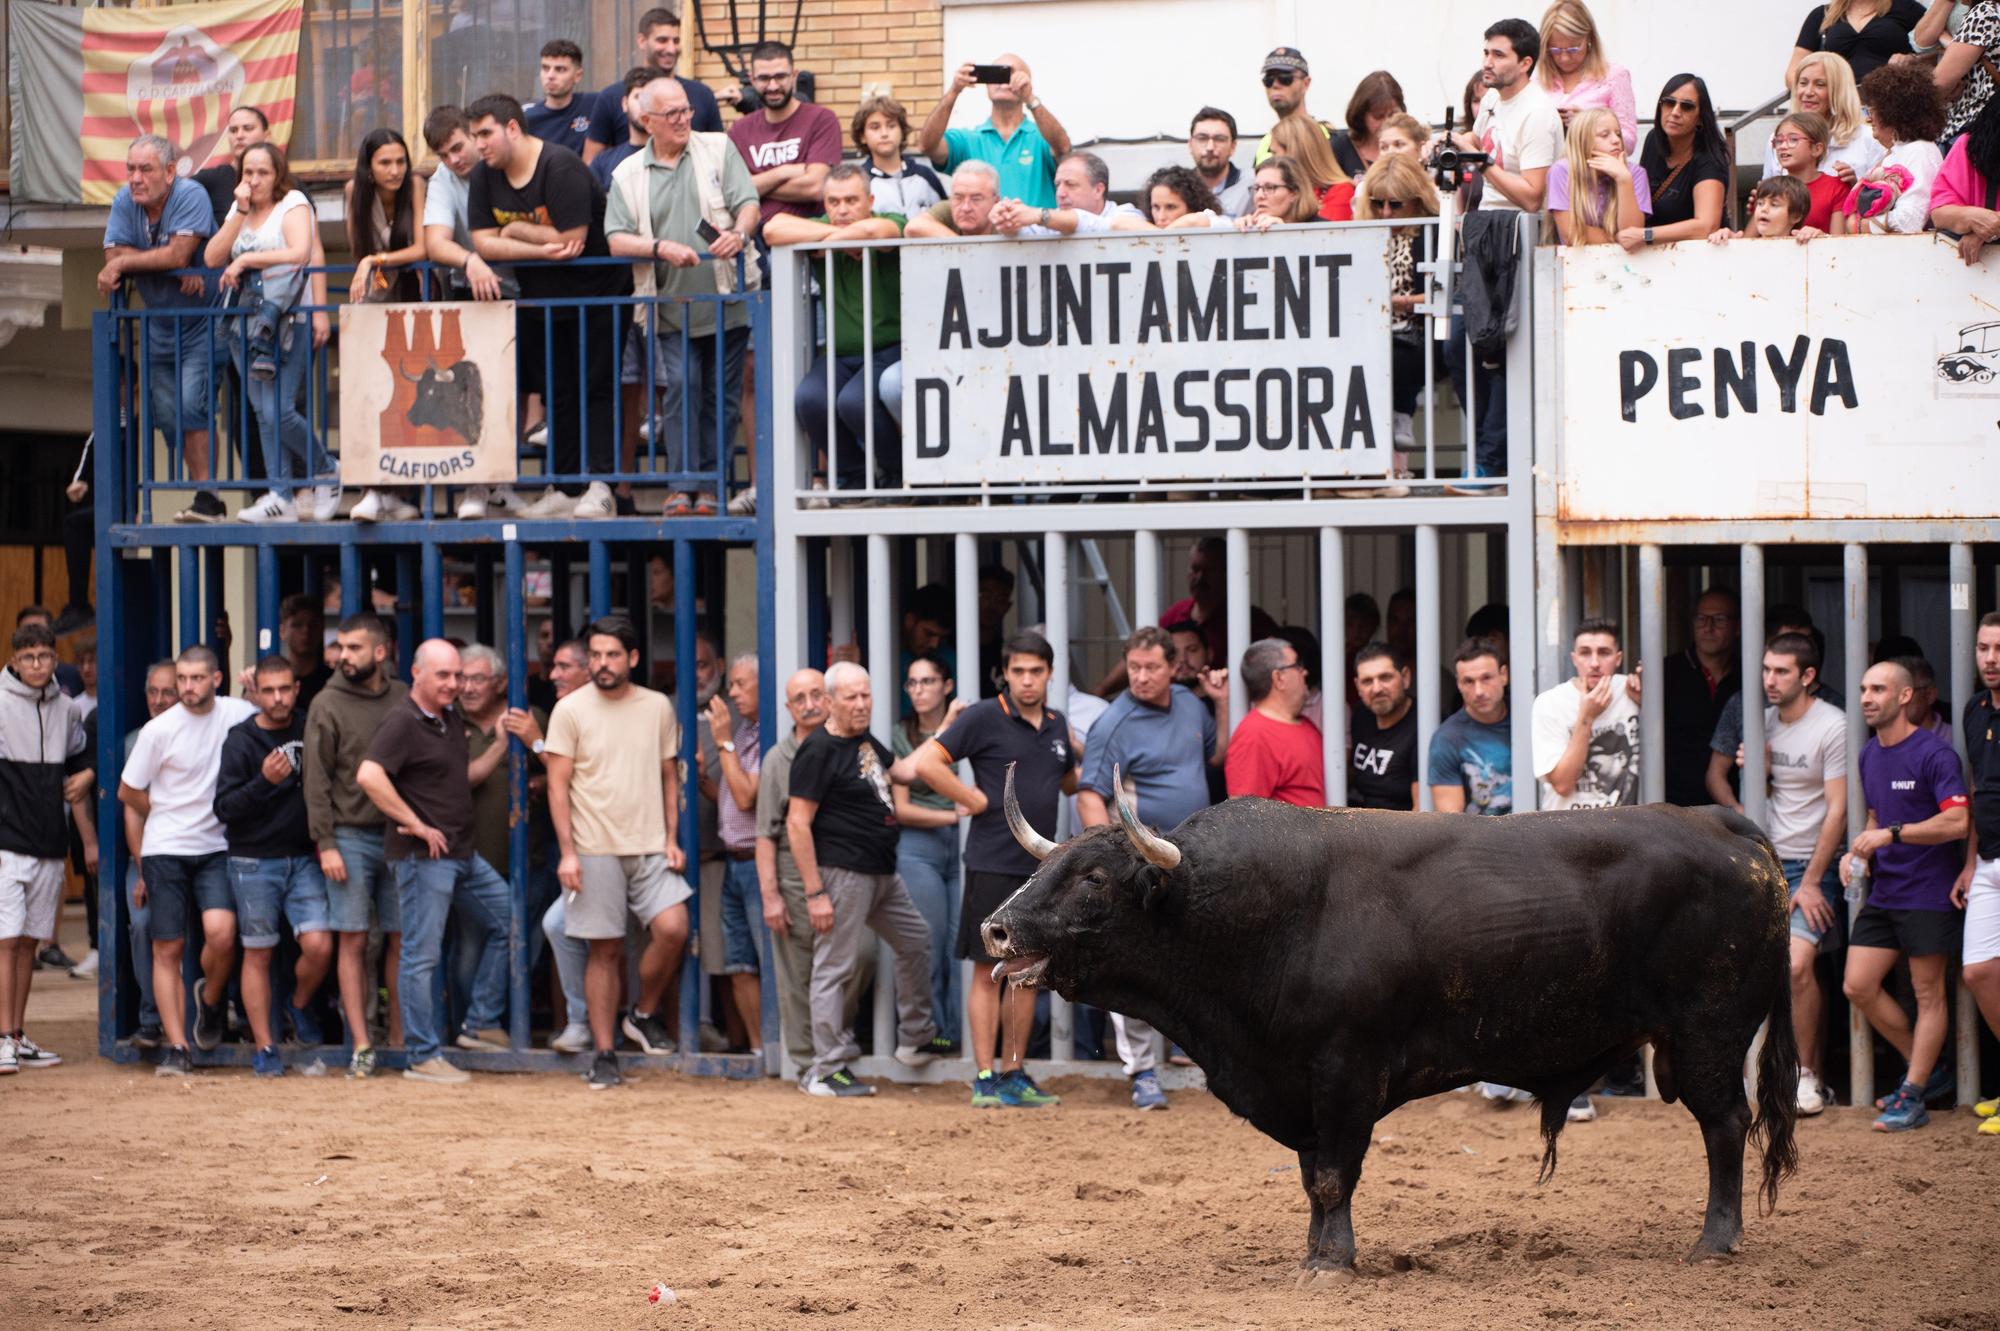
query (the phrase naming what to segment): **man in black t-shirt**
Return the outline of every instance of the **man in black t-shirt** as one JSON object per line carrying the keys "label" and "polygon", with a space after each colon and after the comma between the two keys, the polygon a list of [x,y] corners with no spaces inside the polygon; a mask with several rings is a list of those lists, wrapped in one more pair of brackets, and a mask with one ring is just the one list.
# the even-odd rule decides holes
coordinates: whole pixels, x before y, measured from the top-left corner
{"label": "man in black t-shirt", "polygon": [[[987,954],[979,930],[985,919],[1017,891],[1037,867],[1037,860],[1011,833],[1003,804],[1008,772],[1012,768],[1022,815],[1039,836],[1055,838],[1060,796],[1077,791],[1077,758],[1064,715],[1045,706],[1054,653],[1043,636],[1030,632],[1015,636],[1004,644],[1006,693],[971,706],[914,754],[917,777],[932,790],[973,812],[963,856],[964,882],[956,956],[973,961],[973,985],[968,997],[974,1065],[973,1108],[1038,1107],[1059,1102],[1035,1084],[1020,1065],[1036,1000],[1032,991],[1015,985],[1003,1009],[999,986],[989,973],[998,959]],[[955,763],[970,760],[975,788],[967,788],[956,776]],[[996,1037],[1002,1061],[995,1065]]]}
{"label": "man in black t-shirt", "polygon": [[1348,807],[1409,811],[1416,807],[1418,725],[1410,693],[1410,667],[1397,649],[1380,639],[1364,646],[1355,658],[1355,684],[1361,704],[1352,710],[1349,749],[1350,761]]}
{"label": "man in black t-shirt", "polygon": [[895,995],[898,1012],[897,1060],[915,1068],[933,1061],[939,1041],[931,1009],[929,927],[895,870],[898,832],[890,789],[891,753],[866,730],[872,714],[872,689],[866,669],[844,661],[828,669],[829,716],[824,726],[800,743],[790,774],[787,838],[804,887],[809,920],[816,936],[809,994],[815,1062],[801,1082],[807,1094],[826,1097],[868,1096],[875,1090],[855,1079],[846,1065],[860,1053],[845,1011],[844,986],[857,964],[867,929],[888,943],[896,956]]}
{"label": "man in black t-shirt", "polygon": [[[523,302],[625,295],[631,291],[629,266],[596,264],[557,266],[568,260],[609,258],[604,229],[605,193],[579,156],[561,146],[528,135],[521,104],[501,93],[476,100],[465,112],[481,162],[468,181],[468,227],[476,252],[490,263],[515,263]],[[617,453],[613,422],[617,377],[614,348],[628,314],[625,306],[602,305],[553,309],[526,303],[517,320],[518,357],[539,367],[553,354],[556,372],[548,376],[548,425],[555,475],[575,475],[583,460],[589,483],[579,500],[554,487],[524,509],[524,517],[611,517],[615,510],[610,486],[601,478],[615,470]],[[584,370],[581,396],[574,369],[580,357]]]}

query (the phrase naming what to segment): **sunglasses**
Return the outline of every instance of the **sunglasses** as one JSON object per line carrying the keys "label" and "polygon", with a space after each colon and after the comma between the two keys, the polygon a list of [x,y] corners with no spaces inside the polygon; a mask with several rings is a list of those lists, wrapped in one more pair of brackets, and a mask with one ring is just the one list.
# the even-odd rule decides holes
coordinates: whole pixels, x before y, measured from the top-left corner
{"label": "sunglasses", "polygon": [[1387,198],[1376,201],[1376,207],[1383,211],[1402,211],[1410,206],[1409,201],[1401,198]]}
{"label": "sunglasses", "polygon": [[1671,107],[1687,113],[1698,113],[1700,104],[1694,100],[1670,97],[1663,97],[1658,104],[1662,107]]}
{"label": "sunglasses", "polygon": [[1291,72],[1271,71],[1264,74],[1262,79],[1263,85],[1267,88],[1274,86],[1284,86],[1288,87],[1294,83],[1298,76]]}

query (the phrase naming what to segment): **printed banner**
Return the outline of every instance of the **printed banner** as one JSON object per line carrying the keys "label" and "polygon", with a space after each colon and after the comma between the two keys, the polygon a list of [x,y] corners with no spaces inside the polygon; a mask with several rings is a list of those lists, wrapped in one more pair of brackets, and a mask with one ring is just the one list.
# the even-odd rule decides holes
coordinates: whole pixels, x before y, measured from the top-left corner
{"label": "printed banner", "polygon": [[1816,518],[1916,519],[1991,516],[1999,511],[2000,328],[1993,297],[1995,258],[1968,269],[1952,244],[1934,235],[1825,238],[1808,244],[1744,241],[1724,246],[1684,243],[1629,256],[1613,245],[1544,251],[1555,268],[1561,322],[1556,384],[1560,410],[1558,513],[1565,521]]}
{"label": "printed banner", "polygon": [[339,308],[341,479],[345,485],[364,487],[431,484],[510,483],[517,477],[514,302],[349,305]]}
{"label": "printed banner", "polygon": [[229,158],[223,127],[237,106],[254,105],[268,116],[274,141],[285,146],[291,139],[303,0],[218,0],[148,8],[76,8],[37,3],[10,5],[9,93],[13,128],[9,186],[16,197],[44,202],[108,205],[124,183],[126,148],[140,134],[160,134],[177,147],[176,173],[186,175]]}
{"label": "printed banner", "polygon": [[1389,470],[1391,441],[1388,229],[1276,229],[1266,233],[1180,232],[1046,240],[909,245],[901,251],[904,476],[913,484],[1127,481],[1207,481],[1379,475]]}

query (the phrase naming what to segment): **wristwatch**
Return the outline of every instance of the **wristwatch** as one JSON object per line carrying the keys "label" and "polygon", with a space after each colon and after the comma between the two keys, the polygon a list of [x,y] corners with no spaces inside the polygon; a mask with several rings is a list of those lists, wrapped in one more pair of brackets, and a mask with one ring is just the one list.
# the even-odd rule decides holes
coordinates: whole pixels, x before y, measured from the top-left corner
{"label": "wristwatch", "polygon": [[732,754],[736,753],[736,746],[732,740],[725,740],[717,742],[717,747],[719,751]]}
{"label": "wristwatch", "polygon": [[1041,98],[1037,97],[1030,100],[1026,105],[1026,109],[1031,113],[1039,111],[1043,104]]}
{"label": "wristwatch", "polygon": [[1643,228],[1643,243],[1651,246],[1654,242],[1654,231],[1652,227]]}
{"label": "wristwatch", "polygon": [[536,739],[530,746],[531,753],[538,757],[543,755],[545,751],[545,741],[542,739]]}
{"label": "wristwatch", "polygon": [[1892,843],[1902,845],[1903,823],[1891,824],[1888,830],[1890,834]]}

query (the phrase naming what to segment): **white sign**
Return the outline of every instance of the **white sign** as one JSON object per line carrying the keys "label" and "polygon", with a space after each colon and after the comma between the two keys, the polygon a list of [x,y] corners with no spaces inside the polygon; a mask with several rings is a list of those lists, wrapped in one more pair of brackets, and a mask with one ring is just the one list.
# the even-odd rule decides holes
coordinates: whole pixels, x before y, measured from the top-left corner
{"label": "white sign", "polygon": [[901,255],[904,476],[912,484],[1126,481],[1212,481],[1385,474],[1390,464],[1389,231],[1381,227],[1314,228],[1243,234],[1219,232],[1130,233],[1056,240],[985,240],[907,247]]}
{"label": "white sign", "polygon": [[1950,245],[1930,235],[1680,245],[1629,255],[1614,245],[1555,250],[1559,297],[1559,518],[1568,521],[1815,518],[1919,519],[2000,514],[2000,377],[2000,258],[1968,269]]}
{"label": "white sign", "polygon": [[349,486],[504,483],[516,480],[515,306],[512,301],[423,304],[351,304],[340,306],[341,480]]}

